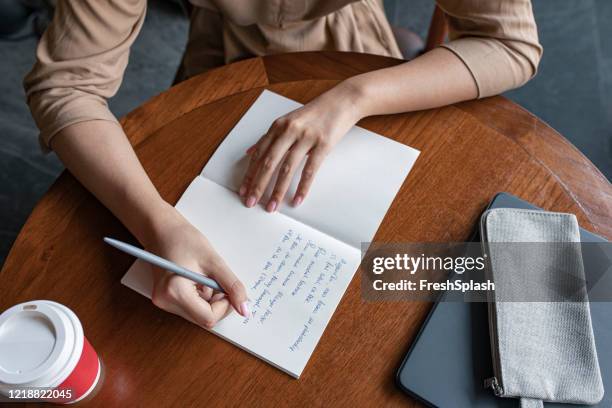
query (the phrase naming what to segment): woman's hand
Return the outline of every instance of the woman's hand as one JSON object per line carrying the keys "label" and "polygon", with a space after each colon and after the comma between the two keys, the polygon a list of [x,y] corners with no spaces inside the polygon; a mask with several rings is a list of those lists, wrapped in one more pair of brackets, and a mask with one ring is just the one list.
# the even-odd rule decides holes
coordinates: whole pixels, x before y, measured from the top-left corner
{"label": "woman's hand", "polygon": [[366,116],[416,111],[433,108],[478,97],[478,88],[470,70],[452,51],[439,47],[412,60],[387,68],[372,71],[349,78],[304,106],[276,120],[267,133],[247,152],[251,157],[250,164],[239,192],[248,207],[252,207],[260,201],[276,169],[280,167],[279,175],[270,198],[265,206],[268,211],[275,211],[286,193],[294,173],[304,157],[308,156],[293,202],[294,206],[299,205],[305,197],[323,160],[330,150],[358,120]]}
{"label": "woman's hand", "polygon": [[318,169],[329,152],[348,131],[361,117],[357,103],[358,91],[347,82],[343,82],[304,106],[276,120],[265,135],[253,146],[246,151],[251,159],[239,193],[247,207],[252,207],[260,201],[269,184],[273,183],[272,179],[275,171],[280,169],[271,195],[266,205],[267,211],[272,212],[277,210],[287,191],[297,169],[307,155],[307,158],[292,204],[297,207],[305,198],[311,186]]}
{"label": "woman's hand", "polygon": [[207,287],[203,287],[187,279],[158,268],[154,269],[154,287],[152,295],[152,300],[154,304],[162,309],[183,317],[205,328],[211,328],[231,311],[232,306],[239,313],[245,317],[249,316],[246,291],[243,285],[215,251],[204,236],[173,208],[169,208],[157,227],[159,234],[147,243],[147,249],[156,254],[190,270],[204,274],[216,280],[223,288],[227,294],[218,293]]}
{"label": "woman's hand", "polygon": [[110,122],[98,120],[77,123],[61,130],[53,139],[53,148],[74,176],[109,208],[147,249],[188,269],[205,274],[215,279],[224,289],[228,296],[218,295],[208,288],[197,287],[192,281],[158,269],[154,271],[154,286],[152,297],[154,304],[165,310],[188,319],[201,326],[210,328],[233,308],[245,317],[249,314],[245,288],[210,245],[206,238],[173,207],[162,199],[140,164],[129,142],[120,127]]}

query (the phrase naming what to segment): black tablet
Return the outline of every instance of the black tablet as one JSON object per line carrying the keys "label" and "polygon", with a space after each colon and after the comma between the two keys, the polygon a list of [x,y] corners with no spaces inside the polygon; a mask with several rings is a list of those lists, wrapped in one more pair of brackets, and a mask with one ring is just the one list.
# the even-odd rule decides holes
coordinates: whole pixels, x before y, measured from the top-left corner
{"label": "black tablet", "polygon": [[[435,304],[397,372],[396,380],[399,387],[413,397],[431,406],[459,408],[518,407],[519,400],[495,397],[492,390],[484,388],[484,379],[492,377],[493,373],[491,361],[486,303],[446,302],[440,301]],[[590,301],[591,314],[600,366],[605,390],[604,398],[596,407],[612,407],[612,302]],[[610,273],[605,273],[610,264],[609,256],[586,256],[583,252],[583,259],[589,292],[612,289]],[[538,209],[535,206],[507,193],[498,193],[487,208],[513,208]],[[607,242],[602,238],[581,228],[581,242]],[[565,408],[583,406],[551,403],[545,403],[545,407]]]}

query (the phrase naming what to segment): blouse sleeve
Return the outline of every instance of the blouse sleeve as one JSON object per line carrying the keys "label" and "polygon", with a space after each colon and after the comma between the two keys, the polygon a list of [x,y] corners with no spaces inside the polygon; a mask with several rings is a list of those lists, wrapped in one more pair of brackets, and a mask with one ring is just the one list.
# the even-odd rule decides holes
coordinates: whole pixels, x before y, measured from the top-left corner
{"label": "blouse sleeve", "polygon": [[76,123],[92,120],[104,120],[119,123],[108,108],[107,99],[116,93],[121,83],[124,71],[128,62],[129,50],[143,24],[146,8],[146,0],[59,0],[53,20],[41,38],[36,51],[36,63],[23,82],[28,104],[34,119],[40,130],[40,139],[43,147],[48,148],[52,137],[63,128]]}
{"label": "blouse sleeve", "polygon": [[449,29],[449,42],[442,45],[457,55],[469,69],[477,85],[479,98],[495,95],[522,85],[535,75],[543,51],[538,39],[537,29],[530,0],[438,0],[438,5],[446,13]]}

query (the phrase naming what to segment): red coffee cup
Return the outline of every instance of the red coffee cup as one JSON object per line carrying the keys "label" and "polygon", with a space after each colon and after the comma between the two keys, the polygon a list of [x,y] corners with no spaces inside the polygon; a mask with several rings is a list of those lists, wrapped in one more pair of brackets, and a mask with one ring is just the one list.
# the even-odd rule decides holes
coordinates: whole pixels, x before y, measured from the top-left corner
{"label": "red coffee cup", "polygon": [[13,402],[28,400],[50,401],[58,403],[73,403],[81,400],[92,393],[101,377],[102,366],[96,352],[84,335],[82,326],[77,316],[65,306],[55,302],[44,300],[38,300],[13,306],[0,315],[0,393]]}

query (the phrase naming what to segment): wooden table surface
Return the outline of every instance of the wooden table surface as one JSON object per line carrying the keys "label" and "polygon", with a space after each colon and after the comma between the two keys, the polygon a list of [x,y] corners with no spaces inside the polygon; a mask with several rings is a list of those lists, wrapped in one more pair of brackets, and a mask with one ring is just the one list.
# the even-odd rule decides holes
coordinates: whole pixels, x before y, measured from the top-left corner
{"label": "wooden table surface", "polygon": [[[87,336],[103,360],[107,374],[100,392],[84,406],[209,406],[232,405],[251,406],[324,405],[409,406],[418,405],[394,386],[394,374],[432,304],[423,302],[367,303],[361,300],[359,272],[353,280],[299,381],[294,379],[232,345],[182,319],[155,308],[150,301],[120,284],[120,279],[133,260],[102,243],[105,234],[136,243],[121,223],[68,173],[64,172],[35,208],[18,237],[0,273],[0,311],[20,302],[36,299],[51,299],[65,304],[79,315]],[[461,241],[467,239],[483,208],[496,192],[507,191],[548,210],[576,213],[582,227],[612,239],[612,187],[598,169],[564,138],[533,115],[501,96],[433,110],[364,119],[359,125],[421,150],[420,156],[376,234],[376,242]],[[123,118],[122,123],[151,179],[166,200],[174,204],[226,135],[265,87],[304,103],[351,75],[400,63],[392,59],[369,55],[324,52],[290,54],[245,60],[195,77],[153,98]]]}

